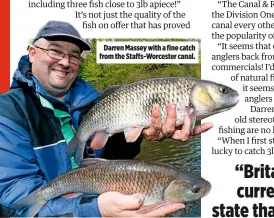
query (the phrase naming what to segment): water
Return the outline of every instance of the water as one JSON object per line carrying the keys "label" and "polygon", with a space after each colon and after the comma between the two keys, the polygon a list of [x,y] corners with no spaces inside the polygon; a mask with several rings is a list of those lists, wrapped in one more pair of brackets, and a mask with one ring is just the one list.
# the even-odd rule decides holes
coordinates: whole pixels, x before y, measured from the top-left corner
{"label": "water", "polygon": [[[189,171],[200,176],[201,170],[201,157],[200,146],[201,142],[200,135],[192,137],[188,142],[178,142],[170,139],[160,142],[156,142],[143,140],[141,152],[136,159],[150,160],[152,161],[159,162],[172,165],[177,167],[181,169]],[[181,210],[170,216],[185,217],[200,217],[201,215],[200,202],[196,202],[196,203],[188,205],[188,209]]]}

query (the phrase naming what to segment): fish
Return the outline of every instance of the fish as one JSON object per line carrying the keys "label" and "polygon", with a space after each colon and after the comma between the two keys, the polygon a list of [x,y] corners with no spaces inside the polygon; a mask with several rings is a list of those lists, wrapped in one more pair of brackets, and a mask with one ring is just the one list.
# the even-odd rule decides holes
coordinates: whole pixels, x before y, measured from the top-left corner
{"label": "fish", "polygon": [[167,104],[172,104],[176,105],[176,113],[177,115],[176,126],[183,125],[185,115],[188,114],[191,120],[191,133],[194,129],[196,120],[200,120],[207,117],[230,109],[236,105],[239,100],[239,96],[238,92],[229,87],[210,81],[180,77],[169,77],[167,78],[156,78],[144,80],[107,89],[98,103],[93,106],[83,117],[77,132],[67,146],[67,157],[74,157],[75,162],[79,164],[82,159],[84,150],[87,141],[94,135],[91,145],[92,149],[98,149],[104,147],[109,137],[117,133],[124,132],[126,141],[133,142],[137,140],[143,129],[149,127],[151,123],[151,113],[153,106],[158,105],[161,111],[161,119],[164,124],[167,112]]}
{"label": "fish", "polygon": [[136,212],[143,214],[152,211],[169,203],[187,203],[196,201],[208,194],[211,188],[211,184],[207,181],[199,176],[170,165],[142,160],[109,160],[92,158],[82,160],[80,167],[70,171],[57,177],[46,185],[38,189],[27,196],[13,204],[10,208],[19,209],[29,207],[28,212],[24,216],[32,217],[36,215],[43,206],[50,200],[70,193],[101,194],[110,191],[115,191],[123,194],[130,195],[138,193],[144,197],[140,209]]}

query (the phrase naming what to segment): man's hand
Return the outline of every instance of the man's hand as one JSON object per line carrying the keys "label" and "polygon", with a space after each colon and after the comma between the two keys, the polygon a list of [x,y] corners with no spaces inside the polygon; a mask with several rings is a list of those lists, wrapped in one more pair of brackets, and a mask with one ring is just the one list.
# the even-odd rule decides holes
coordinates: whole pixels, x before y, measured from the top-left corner
{"label": "man's hand", "polygon": [[[151,124],[149,128],[142,130],[142,134],[147,140],[160,141],[168,137],[178,141],[188,141],[191,135],[191,119],[189,115],[185,115],[184,120],[184,125],[178,129],[176,127],[176,109],[175,105],[170,105],[170,103],[167,107],[167,116],[164,124],[162,126],[161,119],[161,114],[160,107],[157,105],[154,106],[152,110],[152,115]],[[193,131],[193,135],[199,134],[205,132],[214,126],[213,125],[212,123],[205,123],[201,125],[196,127],[195,127]]]}
{"label": "man's hand", "polygon": [[138,210],[141,206],[143,201],[143,198],[141,194],[128,195],[124,195],[118,192],[107,192],[102,194],[98,197],[98,201],[99,209],[101,213],[102,217],[162,217],[168,214],[170,214],[176,211],[185,207],[184,204],[180,203],[172,204],[167,204],[150,212],[143,214],[144,213],[140,214],[139,215]]}

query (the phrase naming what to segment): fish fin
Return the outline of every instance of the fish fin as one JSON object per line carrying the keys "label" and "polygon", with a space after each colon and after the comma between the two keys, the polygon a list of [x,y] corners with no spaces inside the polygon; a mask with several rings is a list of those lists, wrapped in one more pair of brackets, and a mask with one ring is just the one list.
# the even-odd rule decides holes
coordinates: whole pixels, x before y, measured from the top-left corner
{"label": "fish fin", "polygon": [[68,193],[61,196],[59,197],[69,199],[70,198],[74,198],[82,195],[82,193],[77,193],[71,192],[73,193]]}
{"label": "fish fin", "polygon": [[38,214],[38,213],[41,209],[41,208],[48,202],[44,200],[44,201],[39,198],[37,198],[37,194],[40,189],[38,189],[27,196],[23,198],[11,205],[11,209],[12,208],[16,210],[19,209],[23,209],[28,207],[28,210],[21,216],[28,217],[33,217]]}
{"label": "fish fin", "polygon": [[104,147],[109,137],[109,134],[105,132],[96,132],[96,133],[91,143],[91,148],[94,149],[99,149]]}
{"label": "fish fin", "polygon": [[117,90],[122,86],[124,85],[116,85],[114,86],[109,87],[105,89],[104,89],[101,95],[101,98],[103,98],[107,96],[108,95],[109,95]]}
{"label": "fish fin", "polygon": [[139,214],[143,214],[148,213],[157,209],[166,205],[167,205],[167,202],[157,202],[157,203],[149,205],[141,206],[136,212]]}
{"label": "fish fin", "polygon": [[100,158],[85,158],[87,159],[83,159],[80,164],[80,167],[86,166],[93,165],[100,163],[102,161],[108,161],[108,160]]}
{"label": "fish fin", "polygon": [[79,164],[83,158],[83,155],[85,146],[85,142],[81,142],[78,138],[76,134],[68,144],[67,148],[66,153],[68,157],[74,157],[74,161],[79,165]]}
{"label": "fish fin", "polygon": [[188,108],[187,109],[187,113],[190,119],[190,134],[193,135],[194,127],[195,129],[196,117],[196,113],[194,108],[192,107]]}
{"label": "fish fin", "polygon": [[130,128],[125,128],[124,131],[125,138],[127,142],[132,142],[136,141],[141,134],[141,133],[143,129],[143,127],[132,127]]}
{"label": "fish fin", "polygon": [[68,144],[67,148],[66,153],[68,157],[72,157],[76,155],[75,154],[80,143],[77,136],[75,135],[72,139]]}
{"label": "fish fin", "polygon": [[185,213],[188,214],[191,210],[193,206],[189,204],[186,204],[185,207]]}
{"label": "fish fin", "polygon": [[85,143],[83,143],[78,146],[77,147],[76,152],[74,156],[74,160],[77,165],[79,165],[83,159],[83,156],[85,147]]}

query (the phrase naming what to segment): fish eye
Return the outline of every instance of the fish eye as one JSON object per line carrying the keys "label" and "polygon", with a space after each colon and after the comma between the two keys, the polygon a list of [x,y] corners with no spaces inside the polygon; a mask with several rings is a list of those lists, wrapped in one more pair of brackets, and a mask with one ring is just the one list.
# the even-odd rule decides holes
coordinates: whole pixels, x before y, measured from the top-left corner
{"label": "fish eye", "polygon": [[196,194],[200,192],[200,188],[198,187],[194,187],[192,190],[192,192]]}
{"label": "fish eye", "polygon": [[221,87],[220,89],[219,87],[219,91],[223,94],[226,94],[228,91],[225,87]]}

